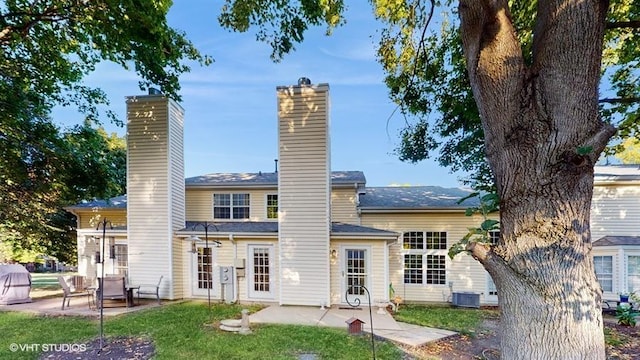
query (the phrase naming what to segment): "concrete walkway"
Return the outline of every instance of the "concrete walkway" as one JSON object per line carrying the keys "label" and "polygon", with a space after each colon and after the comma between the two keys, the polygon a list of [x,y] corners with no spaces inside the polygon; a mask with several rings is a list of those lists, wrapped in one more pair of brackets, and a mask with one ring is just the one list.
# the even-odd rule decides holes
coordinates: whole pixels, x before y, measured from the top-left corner
{"label": "concrete walkway", "polygon": [[[349,308],[336,306],[329,308],[294,306],[283,306],[273,305],[249,316],[250,323],[296,324],[301,325],[334,327],[347,329],[346,321],[354,316],[364,322],[363,330],[371,333],[371,321],[368,307]],[[457,333],[451,331],[419,326],[398,322],[386,311],[382,311],[374,307],[371,312],[374,335],[382,337],[403,344],[416,347]]]}

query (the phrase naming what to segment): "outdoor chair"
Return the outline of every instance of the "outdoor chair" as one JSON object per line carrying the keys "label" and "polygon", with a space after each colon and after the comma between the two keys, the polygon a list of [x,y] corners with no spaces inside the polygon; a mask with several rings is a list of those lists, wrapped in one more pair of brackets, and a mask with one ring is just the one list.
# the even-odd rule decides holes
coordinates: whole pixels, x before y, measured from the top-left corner
{"label": "outdoor chair", "polygon": [[90,297],[91,293],[85,290],[84,288],[73,291],[63,276],[58,276],[59,283],[62,288],[63,292],[63,300],[61,310],[65,310],[65,302],[67,308],[70,307],[70,302],[71,298],[84,296],[87,297],[87,301],[90,308],[91,304],[91,300]]}
{"label": "outdoor chair", "polygon": [[101,308],[103,300],[124,300],[129,307],[129,303],[127,301],[127,291],[125,285],[125,278],[122,276],[110,276],[103,278],[98,278],[98,283],[99,285],[96,294],[96,301],[98,308]]}
{"label": "outdoor chair", "polygon": [[157,284],[142,284],[138,285],[137,294],[138,300],[138,304],[140,301],[140,295],[151,295],[156,297],[158,304],[160,304],[159,288],[162,280],[164,276],[160,276],[160,278]]}

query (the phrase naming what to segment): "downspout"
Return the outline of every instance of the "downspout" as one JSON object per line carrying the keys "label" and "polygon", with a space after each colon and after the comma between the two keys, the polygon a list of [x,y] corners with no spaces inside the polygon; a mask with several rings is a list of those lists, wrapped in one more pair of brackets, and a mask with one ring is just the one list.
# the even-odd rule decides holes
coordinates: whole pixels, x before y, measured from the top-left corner
{"label": "downspout", "polygon": [[[238,303],[239,299],[239,290],[240,280],[239,280],[237,268],[236,269],[234,265],[235,278],[236,285],[234,288],[234,303]],[[233,246],[233,254],[234,264],[237,259],[237,244],[232,233],[230,233],[228,237],[230,242]]]}

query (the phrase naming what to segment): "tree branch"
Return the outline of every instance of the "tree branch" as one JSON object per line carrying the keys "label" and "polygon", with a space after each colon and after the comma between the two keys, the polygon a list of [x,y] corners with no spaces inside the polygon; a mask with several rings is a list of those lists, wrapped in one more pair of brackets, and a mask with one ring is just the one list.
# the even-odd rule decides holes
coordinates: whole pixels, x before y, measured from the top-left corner
{"label": "tree branch", "polygon": [[525,76],[525,66],[519,41],[512,23],[507,0],[461,0],[459,10],[461,21],[461,36],[470,82],[483,123],[485,135],[486,152],[491,161],[491,154],[498,153],[500,149],[504,147],[507,130],[513,126],[509,125],[516,117]]}
{"label": "tree branch", "polygon": [[475,242],[471,242],[467,245],[467,249],[475,259],[484,264],[487,258],[487,256],[490,250],[490,245],[485,243]]}
{"label": "tree branch", "polygon": [[[0,45],[3,46],[11,42],[11,34],[18,33],[24,38],[28,37],[28,34],[31,28],[38,23],[43,22],[51,23],[69,20],[75,17],[76,14],[72,12],[73,8],[73,5],[68,5],[60,8],[53,6],[49,7],[40,12],[30,12],[24,11],[7,13],[0,16],[5,24],[9,24],[0,31]],[[29,19],[26,21],[17,21],[11,25],[9,20],[13,18],[21,20],[24,18]]]}
{"label": "tree branch", "polygon": [[618,104],[631,104],[640,102],[640,98],[636,97],[631,97],[629,98],[607,98],[599,99],[600,104],[601,103]]}
{"label": "tree branch", "polygon": [[591,160],[591,164],[595,164],[597,161],[601,153],[604,149],[608,143],[610,138],[614,135],[617,130],[612,124],[602,123],[601,128],[587,140],[583,146],[589,148],[593,149],[589,154]]}
{"label": "tree branch", "polygon": [[610,22],[606,23],[606,29],[611,29],[630,28],[636,29],[640,28],[640,21],[638,20],[634,20],[632,21],[628,21]]}

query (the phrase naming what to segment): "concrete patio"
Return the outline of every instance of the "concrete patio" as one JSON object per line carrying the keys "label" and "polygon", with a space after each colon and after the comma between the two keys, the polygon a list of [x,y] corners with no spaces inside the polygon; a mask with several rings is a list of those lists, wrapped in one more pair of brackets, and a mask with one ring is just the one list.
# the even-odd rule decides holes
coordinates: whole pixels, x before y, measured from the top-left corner
{"label": "concrete patio", "polygon": [[[98,317],[101,311],[94,306],[90,307],[86,297],[75,297],[70,299],[70,306],[62,310],[62,296],[58,297],[34,298],[32,302],[26,303],[7,305],[0,305],[0,311],[15,311],[24,312],[42,315],[67,316],[75,316]],[[105,305],[103,312],[103,316],[115,316],[145,309],[159,306],[155,300],[145,299],[141,299],[139,305],[136,298],[136,305],[131,307],[126,307],[124,302],[112,301],[112,302],[105,300]]]}
{"label": "concrete patio", "polygon": [[456,334],[451,331],[414,325],[398,322],[387,312],[373,306],[370,319],[369,307],[364,306],[355,308],[335,306],[329,308],[294,306],[283,306],[273,305],[249,316],[250,323],[296,324],[301,325],[334,327],[347,329],[346,321],[354,316],[365,323],[362,327],[363,331],[370,333],[373,323],[373,334],[400,343],[411,346],[421,346],[432,341]]}

